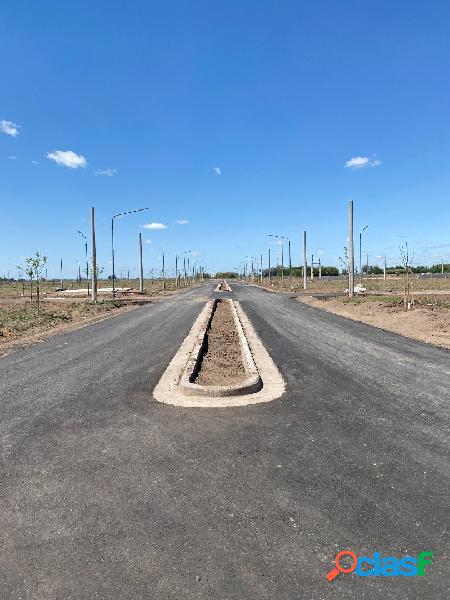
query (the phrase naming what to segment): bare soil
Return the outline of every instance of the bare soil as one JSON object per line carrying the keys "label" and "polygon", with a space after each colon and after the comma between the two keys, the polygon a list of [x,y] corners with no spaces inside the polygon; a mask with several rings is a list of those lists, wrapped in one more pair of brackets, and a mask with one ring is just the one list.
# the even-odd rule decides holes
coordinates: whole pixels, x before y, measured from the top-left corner
{"label": "bare soil", "polygon": [[5,354],[15,349],[39,342],[53,335],[73,330],[135,308],[142,304],[135,301],[104,301],[94,304],[84,301],[65,301],[56,304],[42,303],[40,312],[38,313],[36,304],[11,301],[0,303],[0,356]]}
{"label": "bare soil", "polygon": [[404,309],[402,297],[398,296],[376,296],[348,298],[318,298],[311,296],[297,297],[298,301],[330,312],[417,340],[445,348],[450,348],[450,302],[448,296],[444,295],[439,297],[435,294],[431,293],[429,297],[425,296],[415,298],[415,307],[408,311]]}
{"label": "bare soil", "polygon": [[200,369],[193,383],[201,385],[210,385],[223,386],[235,384],[245,380],[247,376],[245,370],[239,340],[231,310],[228,302],[218,301],[207,335],[207,341],[206,350],[203,356]]}

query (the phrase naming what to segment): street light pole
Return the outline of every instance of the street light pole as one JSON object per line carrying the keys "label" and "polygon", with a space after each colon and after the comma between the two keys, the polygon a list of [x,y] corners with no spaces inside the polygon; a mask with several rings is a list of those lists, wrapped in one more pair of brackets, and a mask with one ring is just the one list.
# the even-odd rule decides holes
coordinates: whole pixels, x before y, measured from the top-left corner
{"label": "street light pole", "polygon": [[139,249],[139,263],[140,285],[140,293],[144,293],[144,288],[143,267],[143,262],[142,241],[142,236],[140,232],[139,234],[139,241],[138,245]]}
{"label": "street light pole", "polygon": [[[85,241],[84,246],[85,244],[85,248],[86,268],[86,272],[87,290],[87,294],[89,297],[89,272],[88,251],[88,243],[87,238],[79,229],[78,232],[82,237]],[[80,284],[81,282],[81,277],[80,279]]]}
{"label": "street light pole", "polygon": [[359,259],[360,277],[360,281],[361,285],[363,283],[362,264],[362,234],[368,227],[368,225],[365,225],[359,235]]}
{"label": "street light pole", "polygon": [[288,240],[289,244],[289,261],[290,265],[291,277],[292,278],[290,251],[290,240],[286,236],[282,236],[274,234],[269,234],[269,237],[274,237],[281,240],[281,247],[282,245],[281,252],[281,287],[284,287],[284,247],[283,240]]}
{"label": "street light pole", "polygon": [[148,206],[147,208],[142,208],[134,210],[128,211],[114,215],[111,220],[111,240],[112,262],[112,297],[115,298],[115,264],[114,241],[114,219],[120,217],[130,214],[137,213],[149,210]]}
{"label": "street light pole", "polygon": [[354,297],[354,250],[353,227],[353,202],[351,199],[348,204],[348,260],[349,266],[349,288],[348,293],[349,297]]}

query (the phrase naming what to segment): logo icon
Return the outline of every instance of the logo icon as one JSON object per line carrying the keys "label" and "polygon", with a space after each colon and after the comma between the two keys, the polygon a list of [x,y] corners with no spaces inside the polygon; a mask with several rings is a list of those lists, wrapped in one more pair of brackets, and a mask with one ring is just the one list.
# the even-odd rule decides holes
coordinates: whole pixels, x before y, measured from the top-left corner
{"label": "logo icon", "polygon": [[[338,553],[335,558],[335,567],[327,573],[326,578],[331,583],[340,573],[345,574],[353,572],[357,575],[362,577],[373,576],[401,576],[406,577],[417,576],[421,577],[425,575],[425,566],[432,564],[433,553],[428,551],[420,552],[417,557],[407,556],[399,558],[392,556],[382,556],[380,552],[374,552],[372,557],[368,556],[357,556],[356,553],[350,550],[343,550]],[[341,559],[346,556],[350,557],[352,561],[350,566],[341,565]]]}

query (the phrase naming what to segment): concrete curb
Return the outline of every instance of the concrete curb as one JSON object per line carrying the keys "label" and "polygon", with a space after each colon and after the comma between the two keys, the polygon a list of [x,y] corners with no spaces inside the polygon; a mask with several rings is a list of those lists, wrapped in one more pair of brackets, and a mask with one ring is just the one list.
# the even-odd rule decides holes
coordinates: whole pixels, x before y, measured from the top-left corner
{"label": "concrete curb", "polygon": [[[216,292],[231,292],[232,290],[227,281],[222,281],[224,282],[220,282],[213,291]],[[225,289],[220,289],[222,288],[222,284],[223,285]]]}
{"label": "concrete curb", "polygon": [[248,360],[249,369],[254,365],[260,379],[257,390],[249,390],[243,395],[235,388],[233,395],[204,395],[193,392],[195,388],[191,388],[193,393],[186,393],[186,389],[181,385],[181,379],[187,370],[187,366],[197,359],[200,346],[203,342],[205,329],[208,325],[211,317],[213,301],[209,300],[194,323],[190,331],[159,381],[153,392],[153,397],[159,402],[185,407],[221,408],[243,406],[271,401],[282,396],[285,390],[285,383],[278,369],[268,353],[244,311],[236,300],[233,305],[243,338],[247,341],[244,360]]}

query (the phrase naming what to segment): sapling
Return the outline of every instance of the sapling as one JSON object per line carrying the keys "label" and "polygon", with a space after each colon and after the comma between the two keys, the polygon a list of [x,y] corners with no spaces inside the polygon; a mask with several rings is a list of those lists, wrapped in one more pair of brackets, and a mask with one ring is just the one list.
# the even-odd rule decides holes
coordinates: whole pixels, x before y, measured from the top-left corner
{"label": "sapling", "polygon": [[43,269],[47,261],[47,257],[42,255],[37,251],[34,256],[30,257],[26,259],[27,267],[27,273],[32,283],[33,277],[34,277],[36,281],[37,293],[37,307],[38,315],[40,312],[40,280],[42,275]]}

